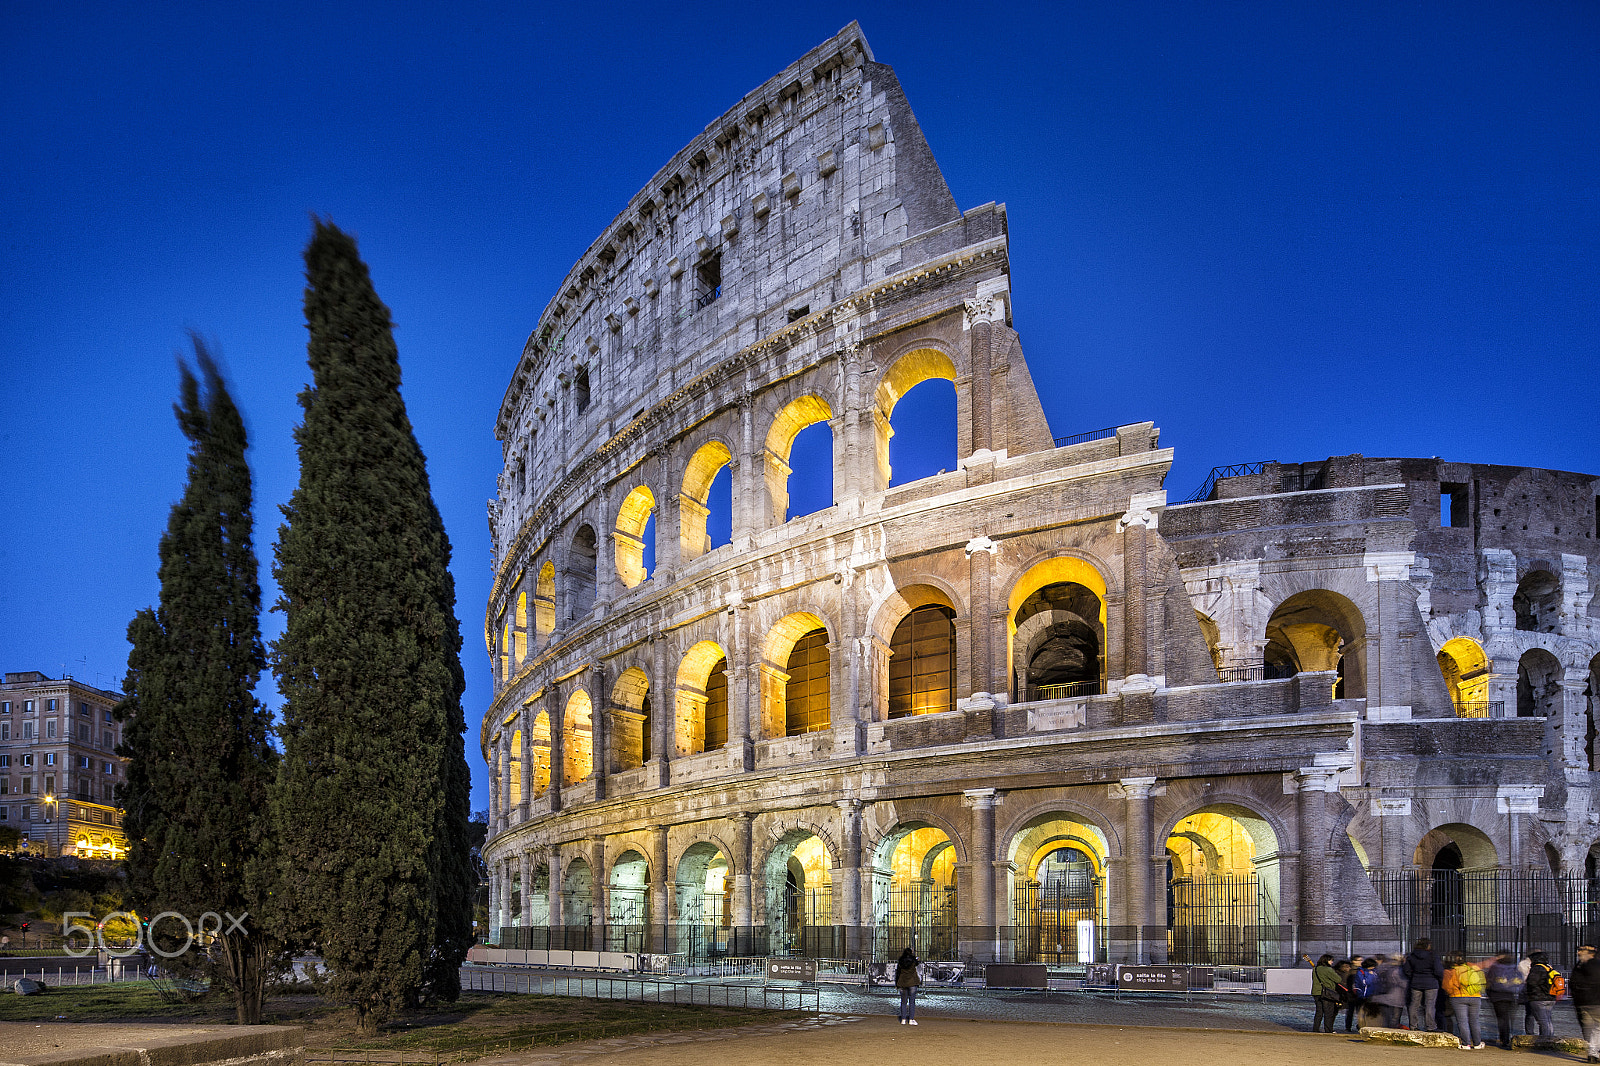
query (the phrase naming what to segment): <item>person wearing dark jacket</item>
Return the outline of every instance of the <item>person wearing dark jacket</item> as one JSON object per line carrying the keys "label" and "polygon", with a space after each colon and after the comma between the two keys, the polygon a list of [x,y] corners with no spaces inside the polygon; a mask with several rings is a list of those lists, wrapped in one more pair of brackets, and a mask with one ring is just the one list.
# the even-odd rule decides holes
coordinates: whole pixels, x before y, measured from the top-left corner
{"label": "person wearing dark jacket", "polygon": [[1525,979],[1511,952],[1502,951],[1491,960],[1486,970],[1486,992],[1498,1024],[1499,1038],[1499,1047],[1505,1050],[1512,1050],[1513,1012],[1523,996]]}
{"label": "person wearing dark jacket", "polygon": [[1572,972],[1569,987],[1578,1021],[1588,1048],[1587,1063],[1600,1063],[1600,962],[1592,945],[1582,945],[1577,948],[1577,963]]}
{"label": "person wearing dark jacket", "polygon": [[895,983],[901,994],[901,1002],[899,1014],[901,1024],[916,1025],[915,1012],[916,991],[921,982],[918,968],[920,961],[909,945],[897,960],[895,974]]}
{"label": "person wearing dark jacket", "polygon": [[1411,953],[1407,955],[1402,971],[1409,983],[1410,992],[1409,1007],[1409,1023],[1412,1030],[1437,1031],[1435,1012],[1443,969],[1442,963],[1433,950],[1430,938],[1423,938],[1416,941]]}
{"label": "person wearing dark jacket", "polygon": [[1554,1039],[1552,1012],[1555,995],[1552,986],[1552,978],[1555,971],[1549,964],[1547,954],[1543,951],[1534,951],[1529,954],[1530,968],[1526,981],[1525,991],[1528,1008],[1535,1016],[1539,1031],[1537,1039],[1540,1044],[1550,1044]]}
{"label": "person wearing dark jacket", "polygon": [[1339,974],[1335,968],[1333,956],[1325,953],[1317,960],[1312,973],[1312,993],[1314,1000],[1314,1012],[1313,1032],[1333,1032],[1334,1022],[1339,1012],[1343,995],[1343,985]]}

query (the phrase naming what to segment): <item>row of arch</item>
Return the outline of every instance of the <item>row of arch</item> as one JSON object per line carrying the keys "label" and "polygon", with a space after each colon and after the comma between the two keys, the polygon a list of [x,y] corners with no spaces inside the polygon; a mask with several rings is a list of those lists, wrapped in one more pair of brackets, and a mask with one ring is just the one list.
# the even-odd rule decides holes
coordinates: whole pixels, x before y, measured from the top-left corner
{"label": "row of arch", "polygon": [[[556,561],[546,557],[531,567],[533,589],[519,578],[513,600],[502,612],[490,638],[498,680],[506,681],[529,655],[544,649],[557,627],[583,618],[593,608],[599,590],[601,537],[594,523],[581,522],[566,543],[559,582]],[[833,505],[838,495],[831,425],[837,420],[833,404],[814,391],[790,399],[774,414],[761,443],[760,460],[766,511],[746,517],[757,526],[782,524],[791,518],[792,458],[798,437],[813,426],[828,434],[827,461],[803,472],[811,511]],[[715,434],[693,451],[683,468],[671,510],[677,515],[676,559],[685,564],[730,541],[735,500],[731,474],[737,448],[731,439]],[[900,356],[878,382],[872,426],[877,440],[876,490],[898,484],[890,458],[893,413],[904,397],[923,384],[945,382],[953,392],[957,369],[951,356],[939,348],[919,347]],[[637,483],[622,497],[610,529],[615,579],[623,589],[635,588],[650,579],[655,568],[656,520],[664,502],[657,487]],[[955,438],[917,442],[924,447],[906,468],[918,477],[928,475],[934,462],[943,462],[941,470],[955,467]],[[712,507],[727,508],[726,521],[712,536]]]}

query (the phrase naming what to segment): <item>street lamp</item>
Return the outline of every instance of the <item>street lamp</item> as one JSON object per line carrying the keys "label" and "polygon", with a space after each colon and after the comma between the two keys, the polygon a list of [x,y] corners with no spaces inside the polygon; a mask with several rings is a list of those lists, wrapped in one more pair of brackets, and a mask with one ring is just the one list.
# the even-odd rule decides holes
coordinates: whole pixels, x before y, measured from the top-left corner
{"label": "street lamp", "polygon": [[[46,820],[50,827],[46,844],[46,857],[50,857],[50,848],[56,844],[56,829],[57,799],[55,795],[47,792],[41,799],[46,809]],[[59,856],[59,846],[56,852]]]}

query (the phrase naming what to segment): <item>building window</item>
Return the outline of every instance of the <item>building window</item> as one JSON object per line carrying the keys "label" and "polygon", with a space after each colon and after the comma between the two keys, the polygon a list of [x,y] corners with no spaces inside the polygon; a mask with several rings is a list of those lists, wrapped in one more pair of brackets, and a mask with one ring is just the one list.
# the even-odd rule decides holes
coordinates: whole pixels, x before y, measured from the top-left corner
{"label": "building window", "polygon": [[103,764],[103,773],[108,775],[113,774],[114,770],[112,762],[106,761]]}
{"label": "building window", "polygon": [[9,777],[0,777],[0,795],[10,794],[10,781]]}
{"label": "building window", "polygon": [[591,404],[591,384],[589,370],[585,367],[578,368],[574,377],[574,396],[577,413],[584,413]]}
{"label": "building window", "polygon": [[77,764],[79,769],[92,769],[92,760],[86,756],[79,756]]}
{"label": "building window", "polygon": [[45,754],[45,765],[50,766],[56,765],[56,753],[50,752]]}
{"label": "building window", "polygon": [[104,711],[104,722],[110,725],[113,721],[113,714],[111,710],[108,709]]}
{"label": "building window", "polygon": [[45,722],[45,735],[46,739],[55,739],[57,736],[57,721],[54,719],[47,719]]}
{"label": "building window", "polygon": [[89,723],[81,721],[78,725],[78,732],[79,740],[87,743],[90,739],[91,733],[91,728]]}
{"label": "building window", "polygon": [[696,266],[696,284],[694,309],[698,310],[717,300],[721,296],[722,282],[721,253],[715,253]]}
{"label": "building window", "polygon": [[10,714],[12,709],[10,701],[0,701],[0,714]]}
{"label": "building window", "polygon": [[46,705],[47,713],[56,713],[58,709],[58,699],[48,699]]}
{"label": "building window", "polygon": [[830,663],[827,631],[820,627],[804,635],[796,642],[787,663],[788,680],[785,689],[785,732],[789,737],[826,729],[829,725]]}
{"label": "building window", "polygon": [[33,766],[33,755],[31,754],[23,754],[21,758],[21,765],[24,767],[29,767]]}
{"label": "building window", "polygon": [[0,741],[9,741],[11,738],[11,727],[9,722],[0,722]]}
{"label": "building window", "polygon": [[87,703],[80,702],[78,706],[79,708],[79,715],[82,717],[86,717],[90,716],[90,709]]}
{"label": "building window", "polygon": [[34,724],[31,720],[23,723],[23,727],[22,740],[31,740],[34,736]]}
{"label": "building window", "polygon": [[954,639],[953,610],[942,605],[931,604],[914,609],[898,624],[892,636],[889,675],[888,718],[894,719],[911,715],[942,712],[954,709]]}
{"label": "building window", "polygon": [[22,788],[22,793],[30,796],[33,792],[33,780],[30,776],[21,778]]}
{"label": "building window", "polygon": [[704,738],[704,750],[713,751],[726,746],[728,739],[728,686],[726,658],[721,658],[712,669],[705,686],[706,699]]}
{"label": "building window", "polygon": [[46,775],[44,778],[44,786],[43,790],[45,795],[48,796],[55,794],[56,789],[55,787],[56,783],[54,775]]}
{"label": "building window", "polygon": [[10,766],[10,756],[7,754],[0,754],[0,768],[6,768]]}
{"label": "building window", "polygon": [[0,805],[0,821],[9,821],[9,807]]}
{"label": "building window", "polygon": [[112,750],[114,747],[114,737],[112,731],[104,731],[103,736],[103,747],[107,750]]}
{"label": "building window", "polygon": [[30,714],[34,713],[34,700],[25,700],[23,703],[23,714]]}

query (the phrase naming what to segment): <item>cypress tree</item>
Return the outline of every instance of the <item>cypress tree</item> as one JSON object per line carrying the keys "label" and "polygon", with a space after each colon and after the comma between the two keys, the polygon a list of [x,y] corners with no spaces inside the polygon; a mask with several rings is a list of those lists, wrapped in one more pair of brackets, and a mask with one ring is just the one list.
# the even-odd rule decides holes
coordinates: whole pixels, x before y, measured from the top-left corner
{"label": "cypress tree", "polygon": [[[121,753],[130,761],[117,801],[125,810],[130,894],[144,916],[173,911],[205,933],[221,934],[216,966],[194,954],[234,995],[239,1024],[258,1023],[272,943],[259,924],[258,870],[252,863],[266,848],[265,800],[277,757],[268,742],[270,715],[252,694],[265,662],[258,626],[261,597],[253,540],[252,491],[244,423],[202,341],[192,338],[204,388],[188,365],[180,364],[180,402],[174,407],[180,427],[191,443],[186,487],[160,542],[159,606],[139,612],[129,626],[130,653],[124,700],[116,712],[126,725]],[[176,951],[185,936],[183,922],[167,918],[150,931],[164,951]]]}
{"label": "cypress tree", "polygon": [[305,418],[296,431],[301,467],[299,485],[284,510],[275,564],[287,630],[273,646],[272,665],[285,701],[280,731],[284,757],[270,803],[280,851],[274,918],[289,935],[320,950],[327,969],[327,991],[355,1011],[362,1031],[370,1033],[396,1010],[432,993],[454,999],[470,934],[470,910],[460,888],[466,882],[468,809],[459,631],[448,541],[399,389],[402,380],[388,310],[376,294],[353,238],[319,219],[305,253],[308,356],[314,382],[299,395]]}

